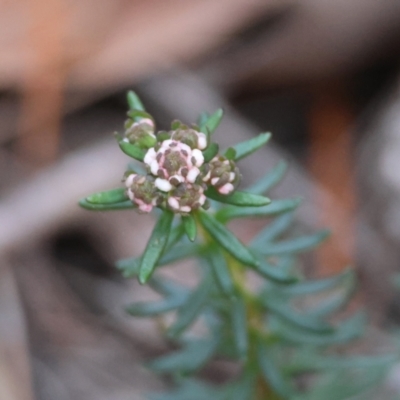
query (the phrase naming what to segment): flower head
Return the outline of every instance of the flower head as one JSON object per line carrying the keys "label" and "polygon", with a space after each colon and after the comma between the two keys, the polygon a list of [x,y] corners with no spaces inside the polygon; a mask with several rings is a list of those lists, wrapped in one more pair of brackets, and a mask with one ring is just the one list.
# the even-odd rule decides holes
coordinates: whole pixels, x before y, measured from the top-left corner
{"label": "flower head", "polygon": [[199,168],[204,162],[204,157],[202,153],[199,149],[192,149],[186,144],[176,140],[169,139],[162,142],[158,150],[154,148],[150,148],[147,152],[144,158],[144,163],[148,166],[151,173],[157,177],[155,184],[160,191],[168,192],[174,187],[184,182],[194,183],[200,172]]}
{"label": "flower head", "polygon": [[197,209],[204,205],[206,201],[206,197],[204,194],[204,189],[201,185],[186,183],[182,183],[171,192],[167,202],[170,209],[176,212],[189,213],[193,210]]}
{"label": "flower head", "polygon": [[149,118],[142,118],[139,122],[135,122],[129,118],[125,124],[125,136],[128,141],[133,144],[141,148],[147,149],[152,147],[156,145],[157,141],[154,132],[154,122]]}
{"label": "flower head", "polygon": [[219,155],[211,160],[203,169],[203,181],[213,186],[217,189],[219,193],[224,195],[228,195],[236,189],[240,182],[241,177],[238,169],[234,161],[230,160],[223,156]]}
{"label": "flower head", "polygon": [[164,199],[163,195],[157,189],[155,185],[155,181],[153,177],[149,175],[144,176],[132,173],[127,176],[125,180],[125,184],[127,188],[127,194],[131,201],[137,205],[139,210],[146,213],[150,212],[154,206],[160,205]]}

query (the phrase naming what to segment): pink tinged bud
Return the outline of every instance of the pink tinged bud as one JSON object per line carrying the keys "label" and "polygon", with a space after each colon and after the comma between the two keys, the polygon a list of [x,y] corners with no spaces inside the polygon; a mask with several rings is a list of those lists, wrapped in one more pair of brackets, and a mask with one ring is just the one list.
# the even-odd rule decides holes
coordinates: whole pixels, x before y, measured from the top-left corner
{"label": "pink tinged bud", "polygon": [[198,168],[194,167],[192,167],[189,171],[187,175],[186,180],[191,183],[194,183],[196,179],[200,172],[200,170]]}
{"label": "pink tinged bud", "polygon": [[141,199],[136,199],[135,202],[138,206],[138,209],[143,212],[146,213],[150,213],[153,207],[153,205],[151,204],[147,204],[140,200]]}
{"label": "pink tinged bud", "polygon": [[198,167],[200,167],[204,162],[204,157],[202,153],[199,149],[196,149],[192,150],[192,158],[194,158],[195,162],[194,164]]}
{"label": "pink tinged bud", "polygon": [[211,175],[211,171],[207,171],[209,172],[203,177],[203,181],[205,182],[209,180]]}
{"label": "pink tinged bud", "polygon": [[182,206],[180,209],[181,212],[189,213],[191,211],[191,207],[189,206]]}
{"label": "pink tinged bud", "polygon": [[206,197],[203,193],[199,198],[198,201],[200,204],[201,205],[203,205],[205,202],[207,198]]}
{"label": "pink tinged bud", "polygon": [[169,181],[165,179],[157,178],[155,181],[155,186],[160,190],[164,192],[169,192],[173,187]]}
{"label": "pink tinged bud", "polygon": [[234,191],[234,187],[231,183],[227,183],[219,188],[218,187],[218,191],[220,194],[227,195]]}
{"label": "pink tinged bud", "polygon": [[216,185],[219,180],[219,177],[215,177],[211,179],[211,183],[213,186]]}
{"label": "pink tinged bud", "polygon": [[126,187],[128,187],[128,188],[132,186],[134,179],[136,176],[136,174],[131,174],[126,178],[125,183]]}
{"label": "pink tinged bud", "polygon": [[198,148],[201,150],[205,149],[207,147],[207,143],[206,136],[204,133],[200,132],[198,132]]}
{"label": "pink tinged bud", "polygon": [[150,165],[150,169],[152,174],[156,176],[158,175],[159,166],[159,162],[158,164],[157,160],[153,160]]}
{"label": "pink tinged bud", "polygon": [[171,208],[175,210],[179,210],[179,203],[177,199],[173,197],[171,197],[168,199],[168,203]]}
{"label": "pink tinged bud", "polygon": [[150,166],[152,162],[156,159],[156,155],[157,155],[154,148],[152,146],[147,152],[144,158],[144,163]]}
{"label": "pink tinged bud", "polygon": [[234,172],[230,172],[229,175],[229,182],[232,182],[234,180],[236,176]]}
{"label": "pink tinged bud", "polygon": [[142,124],[144,123],[154,127],[154,123],[153,120],[152,120],[148,118],[143,118],[136,124]]}
{"label": "pink tinged bud", "polygon": [[179,175],[176,175],[172,176],[169,180],[169,181],[172,185],[177,186],[178,184],[183,182],[184,180],[183,176]]}
{"label": "pink tinged bud", "polygon": [[129,198],[133,203],[134,200],[134,195],[131,189],[128,189],[127,193]]}

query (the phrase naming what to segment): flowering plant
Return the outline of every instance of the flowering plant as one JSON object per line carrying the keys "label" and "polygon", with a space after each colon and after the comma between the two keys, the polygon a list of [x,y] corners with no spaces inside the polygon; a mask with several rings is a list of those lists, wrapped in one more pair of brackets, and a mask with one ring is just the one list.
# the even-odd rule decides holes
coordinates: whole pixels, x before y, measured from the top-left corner
{"label": "flowering plant", "polygon": [[[180,349],[153,361],[149,366],[157,372],[170,375],[177,386],[173,393],[152,395],[157,400],[197,400],[220,399],[235,400],[264,399],[319,400],[366,399],[368,390],[382,378],[393,359],[389,356],[339,356],[331,350],[332,346],[348,342],[362,335],[365,323],[365,314],[359,313],[335,325],[330,316],[347,304],[354,290],[354,273],[350,270],[328,278],[310,281],[304,279],[298,267],[297,254],[312,249],[328,236],[326,230],[310,235],[293,237],[288,233],[293,217],[293,211],[301,204],[298,198],[271,201],[266,195],[283,177],[287,166],[281,162],[262,179],[245,191],[238,191],[241,176],[236,163],[267,143],[271,134],[263,134],[222,151],[211,137],[223,117],[222,111],[201,115],[197,125],[188,126],[179,121],[172,122],[170,131],[156,131],[154,119],[145,110],[136,93],[128,92],[128,102],[130,107],[124,133],[116,135],[121,151],[144,164],[144,168],[130,165],[123,178],[125,187],[94,194],[81,200],[80,205],[90,210],[135,209],[142,214],[158,209],[158,219],[144,251],[140,257],[121,260],[116,264],[125,277],[138,277],[140,284],[147,283],[164,298],[160,301],[135,303],[127,307],[127,312],[137,317],[162,315],[174,311],[176,318],[166,331],[166,337],[175,343]],[[154,272],[167,264],[192,256],[199,260],[200,278],[195,289],[181,285]],[[234,360],[240,368],[234,379],[219,385],[207,384],[193,377],[216,357]],[[246,217],[269,217],[273,220],[246,246],[225,226],[229,221]],[[196,320],[204,324],[206,333],[201,333],[192,327]],[[255,274],[259,283],[255,289],[246,278]]]}

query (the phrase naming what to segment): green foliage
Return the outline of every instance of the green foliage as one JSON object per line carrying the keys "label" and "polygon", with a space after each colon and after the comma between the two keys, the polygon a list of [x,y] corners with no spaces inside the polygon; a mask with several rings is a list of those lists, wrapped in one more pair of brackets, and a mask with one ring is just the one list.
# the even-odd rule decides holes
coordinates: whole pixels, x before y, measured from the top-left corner
{"label": "green foliage", "polygon": [[[209,186],[204,193],[215,207],[184,213],[178,218],[165,207],[165,203],[160,204],[155,226],[142,256],[119,261],[116,266],[126,278],[138,278],[161,296],[161,300],[134,303],[126,307],[126,312],[136,317],[154,317],[173,312],[176,318],[167,328],[165,334],[175,345],[176,350],[147,364],[155,373],[168,374],[176,386],[170,393],[149,395],[152,400],[262,400],[326,400],[365,399],[365,393],[382,380],[391,365],[398,357],[381,355],[367,356],[346,356],[335,353],[335,345],[343,345],[362,336],[365,330],[366,316],[362,311],[345,319],[331,318],[333,314],[347,305],[355,289],[355,273],[349,268],[337,275],[317,280],[304,280],[298,261],[298,254],[312,250],[328,237],[327,231],[294,236],[290,232],[295,210],[301,202],[299,198],[272,200],[264,196],[283,179],[287,166],[282,162],[245,191],[235,191],[227,195],[222,194],[214,187]],[[191,288],[162,277],[156,270],[169,264],[192,256],[198,260],[200,275],[197,285]],[[214,386],[199,381],[194,376],[216,357],[228,359],[240,365],[240,373],[226,383]],[[105,210],[135,208],[123,189],[115,189],[94,194],[79,202],[82,207],[92,210]],[[266,217],[267,224],[247,245],[238,239],[226,225],[231,220],[247,217],[260,219]],[[269,140],[271,134],[262,134],[257,137],[233,146],[224,152],[226,158],[237,161],[257,150]],[[198,121],[199,128],[209,139],[220,123],[223,114],[221,109],[210,115],[202,113]],[[150,118],[139,99],[133,92],[128,92],[129,115],[133,119]],[[143,160],[144,151],[118,137],[120,148],[133,159]],[[209,161],[218,154],[219,146],[209,140],[203,152],[205,160]],[[257,290],[252,290],[246,281],[250,274],[257,276]],[[298,376],[306,376],[306,386],[301,388]],[[198,321],[202,327],[201,334],[192,328]],[[171,125],[178,129],[180,121]]]}

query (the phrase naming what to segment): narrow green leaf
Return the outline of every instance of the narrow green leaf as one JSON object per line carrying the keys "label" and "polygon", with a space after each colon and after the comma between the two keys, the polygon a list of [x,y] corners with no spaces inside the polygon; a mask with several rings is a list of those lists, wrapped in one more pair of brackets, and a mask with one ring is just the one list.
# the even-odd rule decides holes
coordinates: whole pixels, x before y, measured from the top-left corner
{"label": "narrow green leaf", "polygon": [[116,188],[118,189],[114,189],[106,191],[95,193],[87,197],[86,198],[87,202],[95,204],[111,204],[116,203],[123,202],[129,199],[126,193],[126,189],[124,188]]}
{"label": "narrow green leaf", "polygon": [[330,234],[330,231],[324,230],[312,235],[303,236],[275,243],[270,243],[265,245],[259,248],[260,253],[266,256],[270,256],[296,253],[303,252],[310,250],[316,247],[324,241]]}
{"label": "narrow green leaf", "polygon": [[262,133],[256,137],[246,141],[237,144],[232,147],[236,153],[235,158],[235,162],[251,154],[267,143],[271,136],[271,133]]}
{"label": "narrow green leaf", "polygon": [[230,195],[223,195],[218,192],[215,188],[211,187],[205,191],[205,195],[210,198],[219,202],[239,206],[244,206],[259,207],[267,205],[271,203],[271,200],[268,198],[263,196],[239,191],[235,191]]}
{"label": "narrow green leaf", "polygon": [[259,339],[257,342],[257,355],[258,363],[260,367],[261,371],[266,383],[271,386],[274,391],[285,399],[292,398],[293,394],[293,389],[288,381],[287,381],[274,360],[270,351],[268,347]]}
{"label": "narrow green leaf", "polygon": [[246,359],[248,351],[248,341],[247,320],[247,316],[246,307],[242,299],[239,298],[234,300],[231,307],[232,329],[236,347],[238,357],[243,360]]}
{"label": "narrow green leaf", "polygon": [[207,120],[203,119],[203,123],[200,124],[200,131],[206,134],[210,134],[211,135],[216,130],[220,123],[222,119],[223,115],[223,111],[222,109],[218,109],[218,110],[207,118]]}
{"label": "narrow green leaf", "polygon": [[285,284],[292,284],[298,281],[298,278],[294,276],[289,274],[286,270],[277,266],[272,265],[263,259],[259,258],[259,265],[253,268],[255,271],[262,276],[274,282]]}
{"label": "narrow green leaf", "polygon": [[157,276],[152,276],[148,283],[151,288],[155,291],[163,296],[168,297],[180,297],[187,298],[190,292],[189,288],[174,281],[160,276],[160,274]]}
{"label": "narrow green leaf", "polygon": [[203,151],[204,161],[206,163],[212,160],[218,153],[219,149],[219,145],[216,143],[210,143],[207,148]]}
{"label": "narrow green leaf", "polygon": [[88,199],[82,199],[79,201],[79,205],[83,208],[93,211],[105,211],[118,210],[133,209],[137,207],[138,206],[134,205],[131,201],[126,201],[117,203],[107,204],[101,204],[91,203],[86,200]]}
{"label": "narrow green leaf", "polygon": [[218,286],[224,294],[230,297],[234,294],[234,283],[225,258],[222,253],[215,245],[207,254],[207,258],[212,269],[216,282]]}
{"label": "narrow green leaf", "polygon": [[249,246],[250,247],[258,250],[263,248],[269,242],[277,238],[285,232],[290,226],[293,220],[294,214],[292,213],[287,213],[275,219],[271,222],[253,238]]}
{"label": "narrow green leaf", "polygon": [[129,117],[135,121],[139,122],[142,119],[149,119],[153,121],[154,123],[154,120],[152,116],[148,113],[144,111],[140,110],[129,110],[127,114]]}
{"label": "narrow green leaf", "polygon": [[184,305],[179,309],[177,319],[169,328],[167,332],[167,336],[173,338],[180,336],[194,321],[199,314],[206,303],[208,299],[211,288],[211,282],[208,275],[203,281],[190,295],[188,299]]}
{"label": "narrow green leaf", "polygon": [[197,120],[197,125],[200,127],[204,126],[206,123],[209,117],[209,114],[205,112],[202,112],[199,116]]}
{"label": "narrow green leaf", "polygon": [[149,368],[160,373],[189,373],[197,371],[206,364],[208,360],[212,357],[218,345],[218,341],[214,339],[213,340],[207,339],[200,339],[198,340],[192,340],[187,343],[185,347],[181,350],[156,359],[148,364]]}
{"label": "narrow green leaf", "polygon": [[354,283],[355,277],[354,271],[350,269],[346,269],[345,271],[341,273],[328,278],[322,279],[303,282],[299,282],[298,284],[288,287],[280,288],[281,293],[286,294],[291,296],[304,295],[308,295],[316,293],[333,289],[339,285],[346,281],[350,281]]}
{"label": "narrow green leaf", "polygon": [[298,313],[277,301],[270,298],[263,298],[263,304],[267,307],[269,311],[275,314],[279,317],[283,319],[287,322],[291,324],[301,328],[315,333],[324,334],[328,334],[334,331],[331,325],[317,318]]}
{"label": "narrow green leaf", "polygon": [[224,156],[229,160],[235,160],[236,155],[236,151],[233,147],[229,147],[226,151],[225,149]]}
{"label": "narrow green leaf", "polygon": [[232,384],[227,396],[222,399],[226,400],[236,400],[253,399],[256,388],[257,375],[255,371],[248,371],[250,370],[244,372],[240,379]]}
{"label": "narrow green leaf", "polygon": [[253,185],[246,189],[246,191],[256,194],[265,194],[279,183],[283,178],[287,170],[287,163],[281,160],[275,167],[262,178]]}
{"label": "narrow green leaf", "polygon": [[146,151],[130,143],[123,140],[119,140],[119,146],[122,151],[127,155],[139,161],[143,161]]}
{"label": "narrow green leaf", "polygon": [[182,216],[182,221],[184,228],[186,234],[189,239],[189,240],[193,242],[196,238],[197,234],[197,229],[196,222],[192,215],[188,215],[186,216]]}
{"label": "narrow green leaf", "polygon": [[344,288],[337,293],[334,294],[321,301],[315,306],[307,310],[307,314],[313,316],[319,317],[320,316],[326,316],[335,312],[343,308],[348,304],[354,293],[356,288],[355,279],[349,280],[343,284]]}
{"label": "narrow green leaf", "polygon": [[174,215],[171,211],[164,210],[154,228],[141,259],[141,264],[139,274],[139,282],[142,284],[146,283],[150,277],[157,263],[163,252],[168,240]]}
{"label": "narrow green leaf", "polygon": [[245,207],[227,206],[220,210],[216,213],[216,217],[219,221],[226,222],[232,219],[237,218],[249,217],[272,216],[282,214],[293,210],[298,207],[302,200],[298,198],[291,199],[277,200],[265,206],[257,207]]}
{"label": "narrow green leaf", "polygon": [[134,257],[136,258],[131,258],[119,260],[116,262],[116,266],[118,270],[122,271],[122,274],[124,278],[128,278],[137,277],[140,271],[141,259],[140,257]]}
{"label": "narrow green leaf", "polygon": [[167,253],[166,251],[159,260],[158,265],[162,266],[170,264],[189,257],[195,256],[201,252],[202,248],[201,246],[195,244],[189,243],[187,244],[181,244],[171,248]]}
{"label": "narrow green leaf", "polygon": [[140,302],[134,303],[125,307],[126,312],[133,316],[140,317],[146,317],[159,315],[173,310],[178,308],[182,306],[186,302],[187,298],[182,296],[175,297],[171,297],[161,301],[147,302]]}
{"label": "narrow green leaf", "polygon": [[[179,225],[171,230],[167,244],[161,257],[157,263],[158,266],[166,265],[196,254],[202,249],[198,246],[181,245],[173,247],[183,234],[182,224]],[[117,261],[116,265],[117,269],[121,270],[124,277],[127,278],[136,277],[139,273],[141,262],[141,257],[134,257]]]}
{"label": "narrow green leaf", "polygon": [[322,335],[303,328],[294,329],[292,324],[286,322],[281,319],[277,320],[270,316],[270,324],[275,326],[271,330],[276,332],[277,336],[282,338],[287,341],[296,344],[305,344],[315,346],[325,346],[348,342],[361,336],[364,331],[366,322],[365,313],[360,312],[347,320],[342,322],[331,334],[326,334]]}
{"label": "narrow green leaf", "polygon": [[324,355],[317,354],[314,352],[307,351],[309,352],[298,352],[288,365],[286,365],[285,370],[292,374],[306,372],[324,370],[363,368],[376,368],[388,366],[390,364],[395,362],[397,358],[396,355],[384,355],[362,356],[351,356],[347,357],[343,355],[340,356]]}
{"label": "narrow green leaf", "polygon": [[207,385],[202,382],[199,382],[193,379],[189,380],[182,380],[181,378],[179,388],[168,393],[157,394],[153,394],[148,397],[151,400],[217,400],[228,400],[223,390],[221,394],[221,390],[210,385]]}
{"label": "narrow green leaf", "polygon": [[216,242],[217,242],[230,254],[236,259],[245,264],[251,266],[256,266],[260,263],[253,255],[248,248],[237,239],[235,235],[227,229],[224,225],[219,222],[211,215],[205,212],[201,212],[198,214],[201,223],[204,228]]}
{"label": "narrow green leaf", "polygon": [[133,91],[128,91],[127,96],[127,101],[130,109],[133,110],[139,110],[144,111],[145,109],[142,102],[141,101],[137,94]]}

